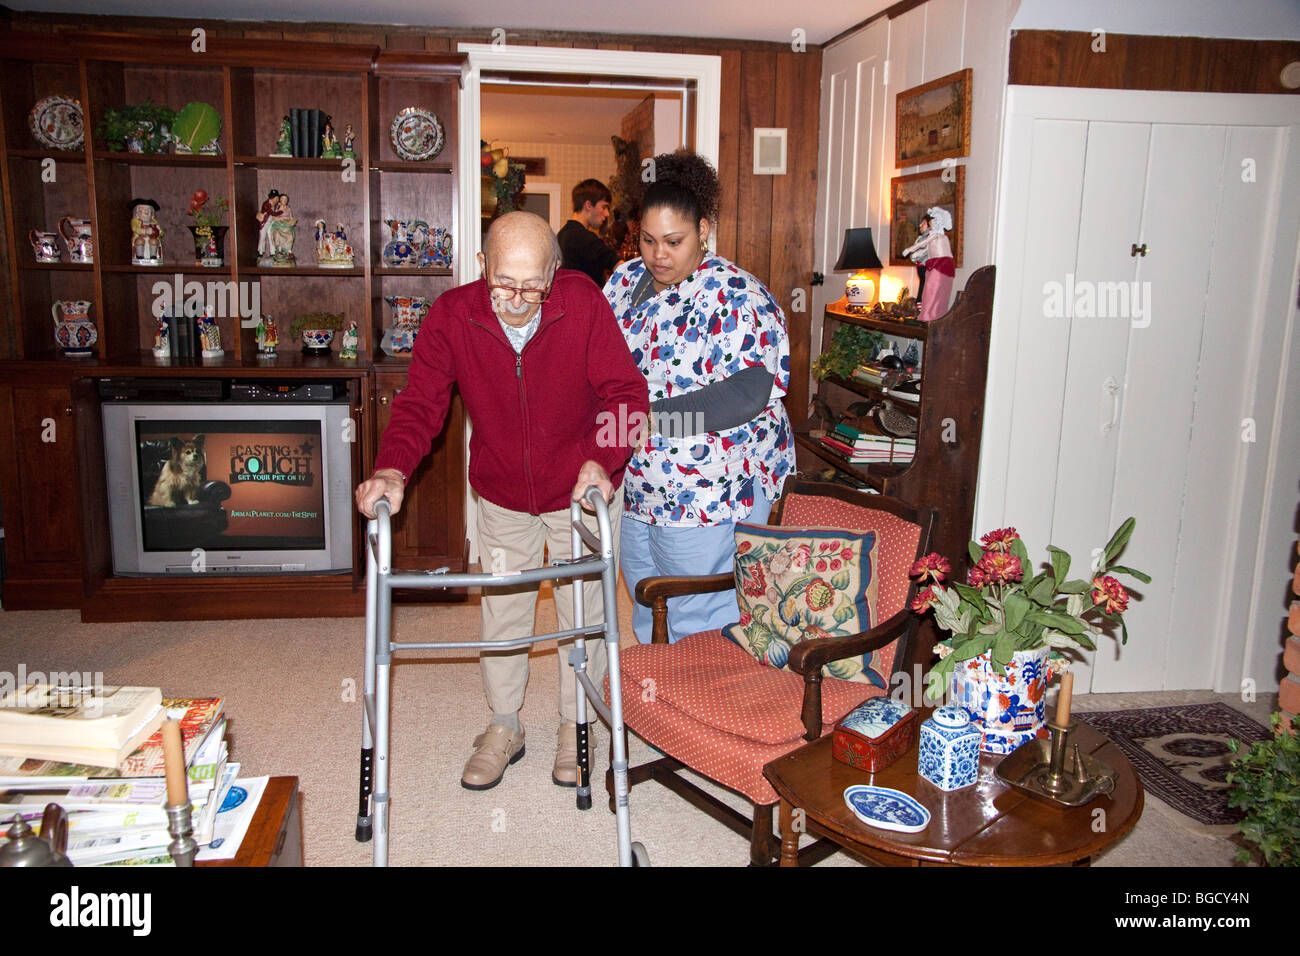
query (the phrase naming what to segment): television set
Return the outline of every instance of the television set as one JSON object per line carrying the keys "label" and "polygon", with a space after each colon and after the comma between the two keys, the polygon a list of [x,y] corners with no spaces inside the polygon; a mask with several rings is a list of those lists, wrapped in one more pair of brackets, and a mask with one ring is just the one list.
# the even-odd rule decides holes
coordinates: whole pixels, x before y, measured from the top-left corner
{"label": "television set", "polygon": [[126,576],[350,573],[352,569],[351,443],[353,426],[347,401],[296,403],[133,401],[105,403],[102,409],[114,574]]}

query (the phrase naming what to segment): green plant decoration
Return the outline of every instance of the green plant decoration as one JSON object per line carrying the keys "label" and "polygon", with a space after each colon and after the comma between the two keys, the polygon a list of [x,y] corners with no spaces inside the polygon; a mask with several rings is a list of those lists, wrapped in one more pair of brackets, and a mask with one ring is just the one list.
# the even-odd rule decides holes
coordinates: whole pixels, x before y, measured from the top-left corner
{"label": "green plant decoration", "polygon": [[[1228,745],[1237,756],[1225,778],[1229,788],[1229,806],[1244,809],[1247,813],[1238,826],[1244,838],[1259,849],[1267,866],[1300,866],[1300,736],[1295,729],[1287,731],[1282,730],[1280,714],[1273,714],[1274,737],[1253,743],[1244,753],[1239,753],[1240,741],[1230,740]],[[1237,860],[1244,863],[1253,859],[1250,850],[1243,848],[1238,851]]]}
{"label": "green plant decoration", "polygon": [[840,326],[835,333],[830,346],[813,363],[813,372],[819,381],[832,375],[848,378],[857,366],[871,360],[888,341],[882,333],[847,323]]}
{"label": "green plant decoration", "polygon": [[205,102],[190,102],[177,112],[171,126],[172,134],[179,151],[191,153],[199,151],[220,136],[222,125],[221,118],[215,108]]}
{"label": "green plant decoration", "polygon": [[345,316],[341,313],[331,313],[319,311],[297,315],[290,323],[290,335],[293,340],[299,340],[302,330],[331,329],[337,332],[341,330]]}
{"label": "green plant decoration", "polygon": [[125,150],[129,140],[139,139],[144,153],[165,153],[170,135],[170,128],[176,117],[176,112],[170,108],[156,105],[147,99],[144,104],[133,106],[129,105],[106,109],[103,119],[97,127],[97,133],[112,152]]}

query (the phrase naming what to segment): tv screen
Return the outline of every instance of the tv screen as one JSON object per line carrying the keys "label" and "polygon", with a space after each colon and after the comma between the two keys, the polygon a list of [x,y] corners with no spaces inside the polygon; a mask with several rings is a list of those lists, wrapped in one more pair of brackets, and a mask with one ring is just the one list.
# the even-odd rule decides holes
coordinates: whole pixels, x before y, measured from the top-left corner
{"label": "tv screen", "polygon": [[135,402],[103,406],[114,568],[117,574],[350,571],[351,567],[350,420],[347,403],[303,405],[197,404]]}

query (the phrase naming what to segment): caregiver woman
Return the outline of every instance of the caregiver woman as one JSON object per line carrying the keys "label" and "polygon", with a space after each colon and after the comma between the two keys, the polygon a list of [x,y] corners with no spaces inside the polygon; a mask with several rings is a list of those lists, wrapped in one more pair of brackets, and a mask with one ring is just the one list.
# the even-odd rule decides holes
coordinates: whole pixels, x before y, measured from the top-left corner
{"label": "caregiver woman", "polygon": [[[624,481],[625,517],[619,562],[632,595],[640,579],[657,575],[706,575],[732,570],[736,522],[764,523],[795,461],[791,424],[781,401],[789,382],[789,348],[783,312],[764,284],[726,259],[708,252],[707,241],[718,213],[719,181],[709,162],[693,153],[683,151],[654,158],[655,179],[643,193],[639,257],[616,268],[604,289],[649,390],[652,428],[628,464]],[[736,622],[739,615],[734,590],[669,600],[669,641]],[[633,625],[639,642],[650,642],[651,610],[636,604]]]}

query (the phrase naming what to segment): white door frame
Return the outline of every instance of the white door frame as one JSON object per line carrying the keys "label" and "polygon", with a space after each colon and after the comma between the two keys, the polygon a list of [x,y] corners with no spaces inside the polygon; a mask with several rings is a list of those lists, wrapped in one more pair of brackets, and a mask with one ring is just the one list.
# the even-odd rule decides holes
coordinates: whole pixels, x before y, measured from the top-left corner
{"label": "white door frame", "polygon": [[[481,251],[480,208],[481,75],[484,70],[560,74],[590,74],[600,76],[654,77],[694,81],[696,93],[695,149],[717,168],[719,154],[721,99],[721,60],[720,56],[460,43],[457,50],[468,55],[459,98],[459,143],[458,152],[459,200],[458,209],[461,235],[456,237],[455,282],[462,283],[473,279],[478,271],[477,254]],[[471,561],[478,560],[477,509],[474,493],[466,486],[466,529]],[[471,420],[466,436],[467,445],[473,425]]]}
{"label": "white door frame", "polygon": [[695,150],[717,167],[720,137],[721,57],[709,55],[681,54],[460,43],[457,50],[469,56],[459,100],[459,222],[467,224],[457,242],[459,248],[457,282],[469,281],[477,270],[476,257],[482,240],[477,230],[468,226],[480,222],[480,205],[481,75],[483,71],[518,71],[547,74],[589,74],[603,76],[656,77],[696,82],[696,102]]}
{"label": "white door frame", "polygon": [[[1236,691],[1247,678],[1263,692],[1277,688],[1271,666],[1276,650],[1259,644],[1257,636],[1280,612],[1270,604],[1286,569],[1276,562],[1295,541],[1291,522],[1295,502],[1294,465],[1299,456],[1290,411],[1300,399],[1300,379],[1288,365],[1288,356],[1296,352],[1294,279],[1300,260],[1296,226],[1287,211],[1300,207],[1300,132],[1294,97],[1283,95],[1196,93],[1009,86],[1006,93],[999,184],[998,230],[996,244],[999,294],[995,295],[975,528],[986,529],[1014,523],[1016,503],[1007,501],[1007,480],[1016,450],[1011,447],[1011,413],[1021,320],[1019,305],[1026,242],[1032,241],[1031,232],[1019,225],[1034,216],[1021,185],[1028,180],[1030,130],[1035,120],[1086,121],[1288,127],[1283,156],[1267,158],[1282,163],[1270,221],[1260,223],[1260,230],[1279,242],[1276,258],[1261,262],[1241,305],[1242,333],[1251,340],[1250,366],[1242,372],[1256,401],[1264,404],[1253,412],[1265,421],[1252,454],[1242,454],[1233,486],[1222,489],[1224,507],[1233,510],[1230,540],[1226,542],[1222,586],[1226,593],[1217,619],[1204,625],[1222,636],[1214,666],[1215,690]],[[1292,543],[1280,551],[1270,539],[1280,536]]]}

